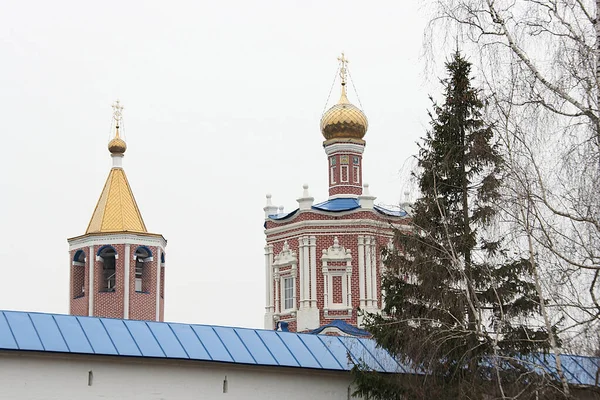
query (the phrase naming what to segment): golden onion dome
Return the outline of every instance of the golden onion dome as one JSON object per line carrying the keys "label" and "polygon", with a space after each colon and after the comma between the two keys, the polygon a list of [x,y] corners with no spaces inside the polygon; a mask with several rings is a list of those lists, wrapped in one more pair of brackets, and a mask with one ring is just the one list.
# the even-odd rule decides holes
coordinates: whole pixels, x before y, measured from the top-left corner
{"label": "golden onion dome", "polygon": [[118,127],[116,129],[116,134],[114,138],[110,141],[108,145],[108,149],[111,154],[124,154],[127,148],[126,142],[124,140],[120,138],[119,134]]}
{"label": "golden onion dome", "polygon": [[346,140],[363,142],[363,138],[368,128],[368,122],[365,114],[360,109],[349,102],[346,93],[345,83],[342,83],[342,92],[339,102],[324,113],[321,120],[321,131],[327,142],[328,141]]}

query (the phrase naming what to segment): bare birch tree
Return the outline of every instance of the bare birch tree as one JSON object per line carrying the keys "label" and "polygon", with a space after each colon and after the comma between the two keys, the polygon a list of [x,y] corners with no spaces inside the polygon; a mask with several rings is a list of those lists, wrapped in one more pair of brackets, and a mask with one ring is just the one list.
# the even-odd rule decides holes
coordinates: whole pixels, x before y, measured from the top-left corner
{"label": "bare birch tree", "polygon": [[[472,57],[488,93],[488,112],[497,123],[508,153],[506,160],[509,173],[505,181],[505,227],[535,267],[538,296],[553,299],[543,309],[544,324],[548,327],[561,321],[562,331],[549,337],[553,351],[559,355],[561,338],[570,349],[590,352],[598,349],[585,348],[585,343],[597,342],[600,322],[600,133],[599,92],[600,74],[600,23],[597,17],[600,6],[600,0],[430,0],[433,13],[424,41],[432,57],[445,41],[458,42]],[[557,366],[565,394],[570,394],[557,357]]]}

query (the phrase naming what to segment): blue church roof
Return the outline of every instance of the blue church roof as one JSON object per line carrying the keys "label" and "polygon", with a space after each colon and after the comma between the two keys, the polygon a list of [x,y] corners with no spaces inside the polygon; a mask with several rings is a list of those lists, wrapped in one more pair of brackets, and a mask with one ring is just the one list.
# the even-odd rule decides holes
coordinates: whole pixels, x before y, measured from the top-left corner
{"label": "blue church roof", "polygon": [[[304,334],[266,330],[203,325],[114,319],[28,312],[0,311],[0,350],[12,350],[83,354],[211,361],[252,365],[289,367],[347,371],[353,367],[349,357],[355,362],[360,360],[377,372],[400,373],[409,371],[385,350],[377,347],[373,339]],[[569,355],[560,355],[568,383],[594,386],[596,373],[600,367],[600,358]],[[533,361],[555,375],[554,355],[543,356],[539,355]]]}
{"label": "blue church roof", "polygon": [[[358,198],[335,198],[313,205],[312,209],[321,211],[332,212],[339,212],[355,210],[360,208],[360,204]],[[402,217],[407,216],[407,213],[401,209],[394,210],[375,205],[374,209],[378,212],[385,215],[396,217]],[[296,214],[300,209],[296,209],[288,213],[285,213],[269,215],[269,218],[273,220],[284,220],[289,218]]]}
{"label": "blue church roof", "polygon": [[314,334],[320,334],[324,330],[328,328],[336,328],[345,333],[349,335],[355,336],[366,337],[370,337],[371,335],[369,332],[351,325],[346,322],[342,320],[334,320],[329,323],[307,333]]}
{"label": "blue church roof", "polygon": [[335,198],[312,206],[313,209],[317,210],[335,212],[347,211],[356,209],[361,208],[358,199],[354,198]]}

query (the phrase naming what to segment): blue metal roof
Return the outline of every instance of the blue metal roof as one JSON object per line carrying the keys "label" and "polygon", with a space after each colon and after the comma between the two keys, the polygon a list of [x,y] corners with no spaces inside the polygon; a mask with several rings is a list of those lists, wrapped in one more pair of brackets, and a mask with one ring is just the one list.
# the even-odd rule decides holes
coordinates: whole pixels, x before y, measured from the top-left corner
{"label": "blue metal roof", "polygon": [[[408,372],[407,368],[398,363],[387,351],[377,347],[374,340],[365,338],[302,334],[267,330],[201,325],[101,318],[26,312],[0,311],[0,350],[14,350],[159,358],[213,361],[268,366],[279,366],[333,370],[350,370],[352,366],[348,359],[348,355],[355,363],[360,360],[376,371],[392,373]],[[561,355],[562,365],[569,383],[590,386],[594,386],[597,372],[600,368],[600,358],[570,355]],[[551,374],[555,374],[554,355],[536,355],[532,361]]]}
{"label": "blue metal roof", "polygon": [[295,214],[299,211],[299,209],[295,209],[295,210],[288,213],[274,214],[267,216],[271,219],[276,220],[283,220],[289,218]]}
{"label": "blue metal roof", "polygon": [[387,352],[375,348],[374,343],[368,339],[301,334],[277,331],[215,326],[114,319],[12,311],[0,311],[0,350],[15,350],[142,357],[200,360],[269,366],[280,366],[337,370],[351,370],[347,354],[351,354],[355,362],[361,360],[379,372],[402,372],[406,371]]}
{"label": "blue metal roof", "polygon": [[401,210],[398,206],[394,210],[382,207],[382,206],[375,205],[374,208],[377,211],[385,215],[397,217],[404,217],[408,215],[408,213],[402,209]]}
{"label": "blue metal roof", "polygon": [[312,208],[317,210],[335,212],[348,211],[360,208],[359,200],[355,198],[335,198],[312,206]]}
{"label": "blue metal roof", "polygon": [[327,324],[320,327],[307,333],[314,334],[320,334],[324,330],[328,328],[336,328],[345,333],[353,336],[366,337],[371,337],[371,334],[369,332],[351,325],[346,322],[342,320],[338,320],[336,319]]}

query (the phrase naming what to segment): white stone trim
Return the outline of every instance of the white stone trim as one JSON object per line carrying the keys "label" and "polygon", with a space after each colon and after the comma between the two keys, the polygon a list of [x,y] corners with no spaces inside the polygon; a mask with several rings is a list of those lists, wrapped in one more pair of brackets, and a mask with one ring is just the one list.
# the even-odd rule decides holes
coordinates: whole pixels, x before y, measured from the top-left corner
{"label": "white stone trim", "polygon": [[[333,245],[326,249],[323,249],[323,254],[321,258],[322,265],[323,281],[323,291],[324,305],[323,310],[326,315],[329,310],[352,310],[351,296],[349,294],[351,291],[352,257],[350,250],[345,248],[339,244],[337,235],[334,239]],[[338,275],[341,279],[342,291],[342,303],[334,303],[332,294],[333,292],[333,277]],[[330,261],[335,263],[342,262],[346,264],[343,266],[333,266],[329,265]]]}
{"label": "white stone trim", "polygon": [[316,259],[316,236],[309,236],[310,256],[310,272],[311,276],[310,305],[311,308],[317,308],[317,301],[316,288],[317,284],[316,271],[317,260]]}
{"label": "white stone trim", "polygon": [[[349,165],[340,165],[340,182],[343,183],[349,183],[350,181],[350,170]],[[344,179],[344,169],[346,173],[346,179]],[[349,185],[337,185],[340,186],[351,186]],[[330,188],[334,188],[336,186],[330,186]]]}
{"label": "white stone trim", "polygon": [[329,145],[325,147],[325,151],[328,157],[329,157],[338,153],[355,153],[359,155],[363,154],[365,148],[365,144],[347,143],[335,143]]}
{"label": "white stone trim", "polygon": [[[353,184],[346,180],[347,181],[342,181],[336,184],[332,185],[329,186],[329,190],[330,189],[341,187],[348,187],[361,188],[362,190],[362,186],[357,184]],[[346,194],[342,197],[350,197],[353,195],[349,194]],[[341,171],[340,173],[340,180],[341,178]]]}
{"label": "white stone trim", "polygon": [[131,245],[126,243],[124,253],[125,253],[124,264],[124,308],[123,319],[129,319],[130,294],[130,289],[129,285],[130,281],[130,269]]}
{"label": "white stone trim", "polygon": [[[297,294],[295,288],[296,272],[298,263],[298,259],[295,251],[290,248],[288,242],[285,241],[281,252],[275,256],[272,264],[273,276],[275,283],[275,314],[279,315],[282,313],[291,313],[296,311],[296,298]],[[283,279],[287,277],[291,277],[294,279],[293,302],[293,309],[285,309],[284,299],[285,300],[283,289],[284,291]],[[290,269],[282,272],[280,270],[285,267],[290,267]]]}
{"label": "white stone trim", "polygon": [[72,265],[75,266],[85,266],[85,262],[73,261],[72,260]]}
{"label": "white stone trim", "polygon": [[88,307],[88,315],[93,317],[94,313],[94,296],[95,292],[94,288],[95,274],[95,265],[93,256],[94,252],[94,247],[90,245],[89,250],[88,259],[90,260],[89,265],[89,272],[88,276],[89,286],[88,300],[89,298]]}
{"label": "white stone trim", "polygon": [[112,168],[123,168],[123,160],[124,154],[120,153],[115,153],[117,154],[111,154],[112,162]]}
{"label": "white stone trim", "polygon": [[309,230],[305,230],[297,231],[292,234],[284,234],[277,236],[273,236],[268,238],[268,242],[271,243],[283,240],[290,240],[308,234],[312,234],[319,237],[325,236],[329,236],[337,234],[346,234],[350,233],[355,234],[370,234],[389,238],[393,238],[393,233],[390,228],[389,232],[384,232],[380,229],[350,228],[345,229],[341,228],[340,229],[316,230],[317,229]]}
{"label": "white stone trim", "polygon": [[[400,224],[395,224],[385,221],[362,219],[333,219],[329,220],[309,220],[291,223],[285,225],[263,230],[265,234],[269,235],[286,232],[291,230],[303,228],[318,227],[340,226],[365,225],[380,229],[390,229],[395,228],[409,231],[411,227]],[[341,212],[336,214],[336,216],[344,216],[350,214],[349,212]],[[358,209],[361,211],[369,211],[375,213],[375,210],[366,210]],[[330,213],[325,214],[330,216]],[[317,212],[316,212],[316,214],[322,214]]]}
{"label": "white stone trim", "polygon": [[167,243],[165,239],[161,237],[156,237],[141,235],[124,233],[108,234],[109,233],[101,235],[91,235],[68,239],[69,246],[69,250],[75,250],[85,246],[98,245],[104,245],[127,244],[137,245],[156,246],[164,249]]}
{"label": "white stone trim", "polygon": [[[160,284],[161,270],[163,263],[157,262],[157,266],[156,289],[156,307],[155,320],[158,321],[160,320],[160,291],[161,287]],[[157,260],[161,261],[161,249],[160,246],[157,250]]]}
{"label": "white stone trim", "polygon": [[[356,199],[360,196],[356,194],[351,194],[339,193],[341,194],[331,195],[328,198],[328,200],[330,200],[338,198],[354,198]],[[349,186],[347,185],[342,185],[345,186]],[[319,211],[317,210],[312,210],[315,211]],[[356,210],[351,210],[354,211],[358,211]]]}
{"label": "white stone trim", "polygon": [[358,236],[358,255],[359,277],[359,291],[360,307],[361,309],[365,308],[366,303],[365,286],[365,270],[364,253],[365,255],[364,246],[364,236],[360,235],[362,236]]}
{"label": "white stone trim", "polygon": [[378,309],[378,302],[377,279],[377,245],[375,237],[371,237],[371,275],[372,273],[371,280],[372,287],[371,292],[372,295],[371,300],[371,305],[374,309]]}
{"label": "white stone trim", "polygon": [[266,280],[266,313],[274,313],[274,299],[273,293],[274,289],[273,284],[274,284],[272,264],[273,264],[273,245],[270,244],[265,246],[265,258]]}
{"label": "white stone trim", "polygon": [[353,165],[352,171],[352,182],[355,184],[361,185],[360,167],[356,165]]}

